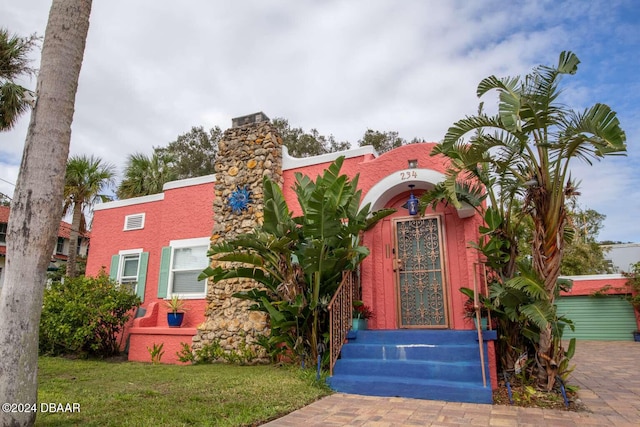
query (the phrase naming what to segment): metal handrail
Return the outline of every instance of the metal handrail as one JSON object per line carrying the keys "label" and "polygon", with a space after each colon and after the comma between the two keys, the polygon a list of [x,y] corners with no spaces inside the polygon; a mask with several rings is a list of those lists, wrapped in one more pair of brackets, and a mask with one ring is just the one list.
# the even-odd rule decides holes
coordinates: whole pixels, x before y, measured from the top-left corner
{"label": "metal handrail", "polygon": [[[474,278],[473,282],[474,290],[474,306],[476,323],[476,327],[478,336],[480,360],[481,364],[483,386],[486,387],[487,383],[485,365],[484,359],[485,359],[483,339],[481,319],[481,309],[478,298],[479,293],[478,286],[478,267],[483,268],[485,264],[479,263],[474,263]],[[486,272],[481,276],[486,278]],[[488,322],[490,322],[490,318],[488,318]]]}
{"label": "metal handrail", "polygon": [[353,309],[353,297],[355,290],[355,273],[350,271],[344,271],[343,278],[328,306],[330,325],[330,360],[329,373],[332,377],[334,366],[338,358],[351,326],[352,313]]}

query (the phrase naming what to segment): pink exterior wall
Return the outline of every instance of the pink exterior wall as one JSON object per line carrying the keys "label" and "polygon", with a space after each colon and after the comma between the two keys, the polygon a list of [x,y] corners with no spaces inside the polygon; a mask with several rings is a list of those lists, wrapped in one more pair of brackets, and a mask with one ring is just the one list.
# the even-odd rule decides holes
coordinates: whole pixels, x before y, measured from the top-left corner
{"label": "pink exterior wall", "polygon": [[[144,200],[161,198],[161,195],[113,202],[94,211],[91,248],[87,262],[86,275],[96,276],[102,268],[108,273],[112,256],[118,254],[120,250],[139,249],[149,253],[144,299],[141,307],[147,309],[147,315],[143,318],[134,319],[133,327],[128,327],[125,333],[129,339],[129,360],[150,361],[150,356],[146,348],[165,341],[162,363],[177,363],[175,352],[179,349],[180,342],[190,343],[198,325],[203,322],[206,303],[205,299],[190,299],[186,301],[187,310],[182,328],[168,328],[166,316],[167,309],[163,303],[158,303],[158,283],[162,247],[168,246],[171,240],[205,237],[210,237],[213,229],[213,214],[214,182],[208,182],[165,190],[163,200],[148,201]],[[123,232],[125,215],[145,213],[144,229]],[[134,203],[141,199],[143,203],[119,206],[124,203]],[[149,309],[155,305],[155,311]]]}
{"label": "pink exterior wall", "polygon": [[[388,206],[397,209],[396,213],[386,218],[373,229],[366,233],[364,242],[371,252],[370,256],[364,261],[361,269],[363,301],[374,308],[374,318],[369,322],[371,329],[395,329],[399,327],[396,281],[396,274],[393,269],[393,257],[394,240],[393,219],[408,218],[406,210],[400,206],[405,203],[409,195],[408,191],[394,198]],[[473,288],[473,263],[478,260],[474,250],[468,248],[468,241],[475,241],[478,223],[476,218],[460,219],[454,208],[439,206],[435,211],[427,209],[426,216],[439,216],[442,229],[442,240],[444,248],[444,277],[446,288],[448,325],[452,329],[474,329],[473,323],[464,318],[464,304],[467,298],[459,291],[460,287]],[[416,192],[416,197],[422,193]]]}
{"label": "pink exterior wall", "polygon": [[[203,322],[206,303],[205,299],[193,299],[188,301],[189,310],[182,328],[169,328],[166,319],[166,307],[157,296],[161,249],[174,240],[210,236],[213,228],[213,214],[214,182],[179,186],[166,190],[162,199],[158,196],[139,199],[140,203],[125,205],[115,202],[95,211],[94,215],[91,246],[86,270],[88,275],[96,275],[103,267],[108,273],[112,255],[127,249],[141,249],[149,254],[148,266],[143,307],[147,309],[146,315],[133,321],[127,331],[130,335],[129,360],[150,361],[149,349],[155,344],[164,343],[163,363],[178,363],[176,353],[184,342],[190,343],[198,325]],[[363,191],[363,198],[385,201],[376,208],[391,207],[398,209],[396,213],[380,222],[376,227],[365,234],[363,242],[372,253],[363,263],[361,270],[363,301],[374,310],[374,318],[370,320],[369,327],[376,329],[398,329],[398,306],[392,250],[394,246],[393,219],[408,217],[407,212],[401,205],[405,203],[409,194],[407,183],[418,183],[414,193],[417,197],[434,183],[416,182],[407,164],[409,159],[418,159],[418,170],[444,173],[446,166],[442,158],[428,156],[435,144],[410,144],[377,157],[366,153],[345,159],[341,172],[353,177],[359,172],[359,186]],[[473,323],[463,317],[465,296],[458,291],[460,287],[473,288],[477,255],[469,246],[469,242],[477,240],[477,232],[481,219],[475,215],[463,219],[455,208],[440,205],[434,211],[429,209],[426,215],[435,215],[441,219],[444,252],[444,276],[447,286],[447,306],[448,326],[453,329],[474,329]],[[332,163],[327,162],[284,170],[283,192],[290,207],[297,215],[301,213],[292,187],[295,181],[294,174],[300,172],[314,179]],[[572,292],[562,295],[588,295],[608,284],[615,288],[623,287],[627,280],[622,277],[602,276],[575,277]],[[145,229],[132,231],[123,231],[125,216],[145,212]],[[492,386],[497,387],[496,365],[494,343],[490,340],[488,357],[490,361]],[[391,182],[391,189],[379,186],[381,182]],[[386,191],[390,193],[385,195],[373,193]],[[613,289],[610,293],[622,293]]]}
{"label": "pink exterior wall", "polygon": [[561,292],[560,296],[586,296],[591,295],[595,292],[600,291],[606,286],[610,286],[612,288],[603,293],[612,295],[617,294],[625,294],[629,292],[626,283],[628,279],[621,275],[616,274],[608,275],[605,274],[601,275],[577,276],[566,277],[574,282],[570,292]]}
{"label": "pink exterior wall", "polygon": [[[210,237],[213,229],[213,214],[212,207],[214,195],[214,183],[187,186],[164,191],[164,200],[155,201],[126,206],[95,210],[92,229],[92,242],[86,268],[86,275],[97,275],[102,267],[108,273],[112,255],[118,254],[119,250],[134,249],[141,249],[145,252],[149,252],[149,258],[143,307],[157,298],[161,250],[173,240],[203,237]],[[145,213],[144,229],[123,232],[125,215]],[[193,324],[203,321],[203,315],[194,316]]]}
{"label": "pink exterior wall", "polygon": [[[122,206],[117,202],[95,211],[92,235],[92,244],[87,265],[87,274],[96,275],[102,267],[108,272],[112,256],[125,249],[141,249],[149,254],[148,266],[143,307],[150,309],[144,318],[135,320],[135,324],[130,328],[130,360],[150,361],[147,347],[166,338],[164,362],[175,363],[177,359],[174,349],[194,335],[197,325],[204,321],[205,299],[189,300],[192,309],[186,314],[185,324],[178,331],[167,328],[164,304],[153,305],[157,300],[161,249],[173,240],[210,236],[213,228],[213,211],[214,183],[204,183],[165,190],[163,200],[140,199],[143,203]],[[351,177],[360,174],[359,186],[363,191],[363,198],[384,199],[376,208],[393,207],[399,211],[365,234],[364,243],[372,253],[364,262],[361,269],[363,301],[374,310],[375,317],[368,323],[372,329],[398,329],[398,313],[395,280],[391,250],[394,246],[393,219],[409,216],[402,206],[409,194],[407,184],[415,181],[408,167],[408,159],[418,159],[418,171],[435,171],[441,175],[445,170],[445,163],[441,158],[428,156],[435,144],[411,144],[376,157],[366,153],[345,160],[341,172]],[[463,305],[466,298],[458,290],[461,286],[473,288],[475,252],[468,248],[468,242],[476,240],[479,218],[475,216],[461,219],[458,211],[451,207],[440,206],[434,211],[429,210],[426,214],[440,216],[444,251],[444,277],[447,288],[447,313],[448,327],[454,329],[473,329],[473,324],[464,320]],[[294,174],[300,172],[314,179],[332,163],[328,162],[284,170],[283,192],[292,210],[300,215],[300,210],[292,187],[295,181]],[[125,215],[144,213],[146,214],[144,230],[123,231]],[[416,195],[433,186],[438,179],[433,182],[417,181]],[[379,184],[391,180],[392,189]]]}
{"label": "pink exterior wall", "polygon": [[182,342],[191,345],[192,339],[196,332],[197,325],[202,322],[206,304],[204,300],[190,300],[187,304],[188,309],[181,327],[177,328],[168,327],[166,323],[166,308],[162,302],[154,301],[147,305],[147,312],[145,316],[134,320],[132,326],[127,329],[130,337],[128,360],[132,361],[151,362],[151,357],[148,349],[153,348],[155,344],[162,343],[164,354],[160,363],[175,364],[180,364],[177,353],[182,350]]}
{"label": "pink exterior wall", "polygon": [[[359,188],[363,190],[363,198],[376,196],[367,193],[380,189],[375,186],[385,179],[404,182],[382,207],[391,207],[397,209],[396,214],[386,218],[373,229],[365,234],[364,243],[371,251],[370,256],[363,262],[361,270],[363,302],[373,308],[374,318],[368,322],[371,329],[398,329],[398,313],[392,250],[394,243],[393,218],[408,217],[408,212],[400,206],[405,203],[409,195],[408,184],[416,181],[408,167],[408,160],[418,160],[418,169],[426,169],[444,174],[447,162],[441,156],[431,157],[430,153],[436,143],[408,144],[377,157],[364,155],[345,159],[341,172],[353,178],[359,172]],[[453,329],[473,329],[473,323],[465,320],[463,307],[466,297],[457,290],[461,287],[473,288],[474,264],[478,259],[474,250],[468,248],[468,242],[477,240],[477,231],[480,220],[477,216],[461,219],[454,208],[440,206],[434,211],[428,210],[426,215],[438,215],[441,219],[445,256],[445,279],[448,286],[448,301],[447,306],[449,327]],[[300,215],[300,210],[292,187],[295,181],[295,173],[299,172],[314,179],[324,171],[332,162],[285,170],[283,190],[286,199],[295,213]],[[419,196],[423,190],[415,190],[414,195]]]}
{"label": "pink exterior wall", "polygon": [[[299,168],[288,169],[283,171],[283,178],[284,182],[282,188],[284,196],[291,211],[296,215],[301,215],[301,210],[293,187],[295,183],[295,174],[298,172],[309,177],[315,181],[317,176],[322,175],[326,169],[330,166],[332,161],[324,163],[320,163]],[[365,158],[364,156],[345,159],[341,171],[344,174],[353,177]]]}

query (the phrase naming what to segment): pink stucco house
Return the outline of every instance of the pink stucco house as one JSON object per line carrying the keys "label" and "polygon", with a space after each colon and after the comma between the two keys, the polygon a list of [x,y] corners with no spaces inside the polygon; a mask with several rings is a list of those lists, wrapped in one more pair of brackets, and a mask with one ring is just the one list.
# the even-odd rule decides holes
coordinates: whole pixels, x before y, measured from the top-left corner
{"label": "pink stucco house", "polygon": [[[143,300],[142,307],[146,308],[175,294],[190,300],[191,309],[186,316],[186,326],[179,331],[185,336],[203,320],[205,282],[180,287],[178,277],[187,277],[187,271],[182,272],[173,265],[174,259],[185,247],[204,255],[213,226],[212,205],[216,178],[212,175],[167,183],[161,194],[110,202],[96,206],[93,222],[91,251],[87,264],[87,274],[94,275],[103,269],[120,282],[136,282],[136,292]],[[410,144],[379,156],[370,146],[308,158],[293,158],[283,153],[284,194],[294,210],[299,209],[291,187],[296,171],[315,178],[339,155],[347,156],[341,171],[350,176],[360,173],[359,187],[363,190],[362,205],[371,202],[373,211],[387,206],[398,210],[365,235],[365,243],[372,251],[362,268],[362,283],[372,283],[362,289],[364,302],[375,309],[376,315],[369,326],[376,329],[393,329],[416,326],[398,313],[397,279],[394,264],[400,257],[395,255],[399,228],[408,220],[414,220],[403,206],[409,197],[411,184],[416,197],[444,178],[445,163],[428,155],[434,144]],[[471,208],[457,210],[443,206],[427,215],[433,222],[436,249],[441,253],[442,283],[439,328],[466,329],[471,325],[462,317],[465,298],[456,288],[471,285],[477,255],[467,247],[467,242],[475,240],[479,221]],[[192,276],[207,266],[207,258],[202,256],[200,265],[193,265]],[[160,314],[156,327],[167,326]],[[131,342],[130,357],[135,358],[137,354]],[[141,359],[147,360],[148,355],[144,349]],[[164,308],[159,304],[161,315]]]}
{"label": "pink stucco house", "polygon": [[[434,388],[426,382],[417,387],[405,385],[414,379],[405,379],[400,391],[396,383],[353,385],[348,381],[354,374],[366,381],[371,370],[379,369],[378,378],[396,370],[407,371],[407,365],[396,366],[390,359],[405,360],[413,358],[435,357],[434,368],[420,368],[415,373],[405,372],[410,377],[445,375],[448,381],[460,371],[461,392],[438,387],[434,398],[491,403],[491,391],[497,384],[493,331],[478,332],[464,313],[465,296],[458,290],[462,287],[473,288],[480,283],[478,254],[468,244],[477,239],[481,219],[469,205],[458,209],[451,206],[440,205],[423,216],[411,215],[407,208],[408,199],[430,189],[444,178],[446,163],[442,158],[430,156],[434,143],[409,144],[378,156],[372,146],[307,158],[292,158],[282,146],[282,188],[290,207],[300,213],[292,186],[296,172],[315,178],[339,156],[346,156],[341,172],[352,177],[358,174],[363,196],[361,204],[371,203],[372,210],[395,207],[396,213],[382,221],[364,235],[364,243],[372,252],[360,268],[362,301],[376,313],[369,323],[370,331],[355,340],[365,347],[363,356],[355,346],[345,347],[331,387],[341,391],[431,398],[423,391]],[[142,310],[126,331],[129,360],[150,361],[148,349],[157,343],[164,343],[163,363],[178,363],[176,353],[183,343],[190,343],[207,317],[207,283],[196,278],[209,262],[206,254],[214,226],[213,208],[216,177],[212,175],[167,183],[160,194],[107,203],[97,206],[94,213],[91,248],[86,269],[88,275],[95,275],[103,268],[118,282],[131,285],[142,300]],[[188,301],[189,308],[182,328],[171,328],[167,325],[165,301],[174,294]],[[369,372],[357,374],[362,364],[350,366],[348,358],[369,358],[376,344],[384,361],[381,367],[364,368]],[[435,349],[446,346],[440,342],[454,345],[445,353],[434,355]],[[474,365],[463,357],[478,359],[478,352],[484,366],[481,370],[479,362]],[[464,368],[452,369],[439,366],[445,363],[456,363]],[[486,376],[486,380],[480,381],[480,370]],[[405,333],[392,335],[393,330]],[[575,292],[582,295],[579,285]]]}
{"label": "pink stucco house", "polygon": [[[361,266],[362,300],[376,312],[368,327],[374,330],[475,330],[473,324],[464,315],[465,296],[457,290],[461,287],[473,287],[477,256],[467,243],[476,240],[479,220],[471,207],[459,209],[443,205],[421,217],[410,215],[405,205],[412,192],[417,197],[444,178],[445,164],[442,159],[430,156],[433,142],[403,146],[379,156],[371,146],[308,158],[292,158],[283,147],[282,169],[284,194],[293,210],[299,210],[292,187],[296,171],[314,178],[340,155],[346,156],[341,172],[353,177],[359,172],[359,186],[363,192],[362,205],[370,202],[373,210],[389,207],[398,210],[365,234],[364,241],[372,253]],[[127,329],[129,360],[148,361],[150,357],[147,348],[164,341],[165,355],[162,362],[177,363],[176,353],[182,342],[190,342],[198,325],[205,320],[206,284],[195,279],[207,263],[206,252],[214,224],[212,206],[216,182],[214,175],[167,183],[162,194],[105,203],[96,208],[93,221],[92,246],[87,265],[87,274],[95,276],[102,268],[121,283],[135,283],[135,291],[143,300],[144,316],[136,318]],[[187,300],[190,307],[182,328],[168,328],[163,301],[175,294]],[[417,266],[416,257],[431,258],[430,271],[410,271]],[[495,370],[493,342],[488,342],[489,369]],[[424,274],[429,289],[417,287],[412,278]],[[491,382],[495,387],[497,375],[492,371]]]}

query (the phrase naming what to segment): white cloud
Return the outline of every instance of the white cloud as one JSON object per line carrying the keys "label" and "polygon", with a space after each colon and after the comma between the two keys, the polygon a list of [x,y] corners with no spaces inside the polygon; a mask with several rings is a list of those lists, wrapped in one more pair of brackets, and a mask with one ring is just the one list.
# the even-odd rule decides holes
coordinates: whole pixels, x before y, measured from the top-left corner
{"label": "white cloud", "polygon": [[[637,70],[639,66],[637,19],[639,9],[633,0],[598,1],[556,0],[508,2],[494,0],[474,1],[372,0],[278,1],[184,2],[112,0],[94,2],[72,129],[71,154],[94,154],[122,168],[128,155],[135,152],[151,153],[152,147],[165,145],[195,125],[229,127],[231,118],[261,110],[271,117],[286,117],[291,125],[320,131],[355,144],[367,128],[398,131],[402,137],[439,141],[453,121],[475,112],[479,101],[474,94],[479,80],[489,75],[522,75],[538,64],[555,64],[559,50],[574,49],[583,61],[577,76],[566,79],[565,102],[583,108],[597,101],[610,102],[620,113],[629,137],[631,151],[640,131],[633,122],[639,115]],[[620,162],[605,161],[583,173],[583,203],[608,215],[603,238],[619,229],[633,230],[629,209],[615,210],[615,201],[631,194],[639,185],[633,166],[639,163],[634,153]],[[20,34],[44,33],[49,4],[36,0],[0,0],[3,25]],[[14,131],[0,134],[0,178],[15,178],[29,119],[25,115]],[[640,241],[640,230],[634,230],[628,240]],[[602,190],[604,181],[616,189]]]}

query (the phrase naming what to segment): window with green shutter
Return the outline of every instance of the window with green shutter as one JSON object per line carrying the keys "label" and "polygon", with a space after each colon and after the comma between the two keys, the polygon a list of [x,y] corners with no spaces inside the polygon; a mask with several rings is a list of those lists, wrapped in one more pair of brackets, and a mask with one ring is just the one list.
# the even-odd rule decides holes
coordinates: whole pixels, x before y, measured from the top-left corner
{"label": "window with green shutter", "polygon": [[143,253],[142,249],[135,249],[131,250],[121,250],[118,255],[113,255],[110,268],[110,277],[122,285],[128,287],[144,301],[144,296],[146,284],[146,279],[149,255],[148,251]]}
{"label": "window with green shutter", "polygon": [[170,246],[163,248],[159,278],[158,297],[167,298],[173,295],[178,295],[182,298],[204,298],[206,294],[206,280],[199,281],[198,276],[209,264],[208,252],[210,241],[208,237],[170,241]]}

